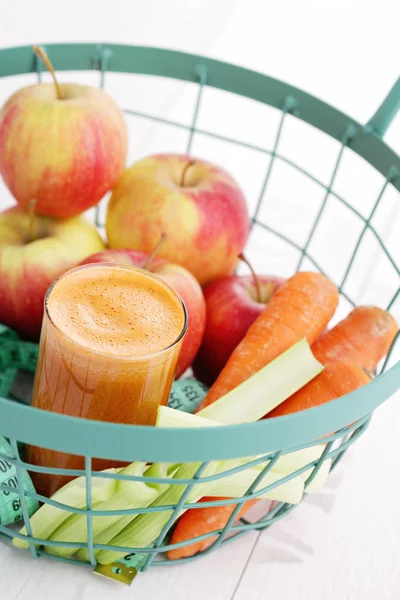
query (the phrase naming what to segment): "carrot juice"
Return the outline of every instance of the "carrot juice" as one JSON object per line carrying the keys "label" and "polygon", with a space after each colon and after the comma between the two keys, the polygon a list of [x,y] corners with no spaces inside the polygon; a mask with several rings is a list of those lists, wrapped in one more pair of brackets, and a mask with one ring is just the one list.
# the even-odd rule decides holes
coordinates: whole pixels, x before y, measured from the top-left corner
{"label": "carrot juice", "polygon": [[[72,416],[120,423],[154,425],[158,406],[167,403],[187,322],[185,306],[176,292],[159,278],[144,270],[127,266],[108,264],[91,264],[69,271],[53,283],[47,292],[32,406]],[[70,469],[83,469],[84,457],[32,446],[27,448],[27,462],[41,466]],[[66,476],[31,473],[38,493],[50,495],[67,482]],[[92,462],[94,471],[116,465],[111,462],[94,458]]]}

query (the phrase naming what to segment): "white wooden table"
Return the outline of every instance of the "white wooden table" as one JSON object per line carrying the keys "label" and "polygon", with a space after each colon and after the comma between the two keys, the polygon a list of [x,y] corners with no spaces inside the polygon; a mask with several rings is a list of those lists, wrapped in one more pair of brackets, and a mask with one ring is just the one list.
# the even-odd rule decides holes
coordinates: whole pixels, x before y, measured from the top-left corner
{"label": "white wooden table", "polygon": [[[253,532],[202,559],[185,566],[152,568],[148,574],[138,576],[130,588],[94,576],[89,569],[63,565],[45,558],[38,561],[0,542],[0,598],[10,600],[98,600],[129,598],[175,600],[353,600],[400,600],[400,571],[397,564],[400,545],[400,520],[398,516],[400,477],[396,465],[398,432],[400,424],[400,397],[392,399],[378,411],[365,435],[341,462],[322,493],[308,499],[290,515],[262,534]],[[179,2],[113,0],[114,18],[110,19],[110,0],[69,0],[60,16],[53,13],[41,16],[48,5],[46,1],[17,0],[2,8],[0,44],[6,46],[50,40],[104,40],[161,45],[207,54],[269,73],[302,87],[365,122],[371,115],[397,75],[397,2],[381,0],[380,11],[368,11],[363,0],[343,3],[327,0],[323,6],[316,0],[283,0],[272,5],[256,0],[211,0]],[[188,122],[193,94],[169,83],[158,88],[129,88],[127,81],[110,76],[105,83],[118,100],[135,107]],[[204,98],[203,125],[234,135],[257,137],[253,141],[270,148],[275,130],[259,108],[247,106],[239,120],[235,102],[228,108],[224,100],[212,95]],[[295,236],[306,216],[300,202],[319,202],[321,191],[302,184],[292,173],[288,176],[279,172],[276,187],[272,178],[266,219],[284,227],[287,234]],[[236,174],[251,204],[257,197],[266,167],[266,158],[196,139],[193,152],[220,163]],[[290,134],[283,141],[283,149],[326,180],[331,171],[335,150],[322,136],[306,140],[302,125],[294,123]],[[130,160],[158,150],[183,151],[186,136],[142,121],[130,122],[132,137]],[[350,159],[349,168],[343,170],[338,184],[360,208],[366,208],[379,184]],[[384,302],[389,273],[378,263],[371,274],[369,270],[373,247],[358,265],[363,275],[357,280],[357,298]],[[252,256],[260,269],[290,274],[293,259],[271,241],[254,237]],[[394,252],[399,252],[399,201],[389,198],[380,225]],[[326,229],[323,246],[314,248],[327,261],[331,270],[340,269],[341,253],[336,241],[336,229]],[[0,84],[0,101],[29,80],[22,78]],[[396,121],[386,139],[400,152],[400,119]],[[341,240],[346,253],[345,231],[352,232],[355,223],[340,213]],[[0,186],[0,210],[6,208],[11,199]],[[80,76],[82,81],[96,84],[96,74]],[[267,260],[259,263],[256,254],[262,246]]]}

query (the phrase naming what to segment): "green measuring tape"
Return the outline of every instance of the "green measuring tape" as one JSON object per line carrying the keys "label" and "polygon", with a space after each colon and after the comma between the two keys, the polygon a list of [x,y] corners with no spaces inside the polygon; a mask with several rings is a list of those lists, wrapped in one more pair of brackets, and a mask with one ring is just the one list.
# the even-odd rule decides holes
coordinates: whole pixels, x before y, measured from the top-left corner
{"label": "green measuring tape", "polygon": [[[29,342],[21,342],[14,331],[0,324],[0,397],[9,397],[19,368],[33,373],[36,365],[37,355],[37,345]],[[22,509],[18,489],[17,469],[7,458],[13,458],[13,453],[10,445],[6,439],[0,435],[0,485],[16,489],[15,493],[10,489],[0,489],[0,525],[5,525],[19,521],[22,517]],[[36,492],[27,470],[22,470],[22,483],[25,491]],[[26,497],[26,504],[30,516],[38,509],[39,505],[36,500]]]}
{"label": "green measuring tape", "polygon": [[33,373],[35,371],[38,353],[38,345],[30,342],[24,342],[20,341],[17,334],[11,329],[0,324],[0,396],[5,398],[10,397],[12,389],[18,370],[19,369]]}
{"label": "green measuring tape", "polygon": [[193,377],[189,377],[174,382],[172,388],[168,403],[169,407],[189,413],[194,413],[206,395],[208,388]]}
{"label": "green measuring tape", "polygon": [[[18,486],[17,471],[15,465],[8,461],[7,458],[13,458],[13,453],[10,445],[4,437],[0,435],[0,484],[16,490],[15,492],[10,489],[0,489],[0,525],[5,525],[19,521],[22,517],[22,511],[21,502],[18,490]],[[24,490],[36,493],[32,481],[26,470],[22,470],[22,482]],[[29,515],[30,517],[39,507],[38,501],[26,496],[26,503]]]}

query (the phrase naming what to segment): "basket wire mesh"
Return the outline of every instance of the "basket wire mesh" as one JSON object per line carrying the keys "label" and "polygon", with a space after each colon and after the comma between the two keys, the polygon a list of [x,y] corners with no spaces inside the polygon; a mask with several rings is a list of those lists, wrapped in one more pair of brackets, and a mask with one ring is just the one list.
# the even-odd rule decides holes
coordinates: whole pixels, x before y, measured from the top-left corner
{"label": "basket wire mesh", "polygon": [[[266,529],[291,511],[296,505],[280,502],[273,503],[262,517],[253,522],[245,518],[235,520],[243,503],[258,497],[291,479],[312,470],[305,483],[306,491],[327,459],[332,459],[332,469],[336,466],[348,448],[367,428],[370,418],[369,412],[353,422],[324,437],[325,448],[320,457],[272,484],[259,487],[281,456],[296,450],[321,444],[321,438],[300,445],[246,459],[238,466],[219,473],[207,474],[212,460],[204,460],[196,463],[193,477],[178,479],[125,475],[92,471],[92,456],[85,455],[85,470],[69,470],[31,465],[23,462],[17,438],[8,434],[7,421],[0,421],[0,431],[9,439],[13,456],[0,454],[0,458],[15,466],[17,474],[17,487],[1,483],[0,491],[19,497],[27,536],[12,528],[0,524],[0,535],[9,541],[13,536],[28,540],[31,554],[36,558],[43,555],[56,559],[40,548],[46,545],[88,549],[91,565],[96,565],[95,550],[110,549],[129,554],[127,559],[134,554],[142,558],[140,568],[144,571],[152,565],[171,564],[163,556],[163,552],[185,546],[188,541],[172,544],[166,541],[170,529],[183,510],[213,506],[236,505],[224,528],[190,539],[191,543],[208,539],[212,542],[201,554],[208,553],[252,530]],[[282,97],[274,91],[272,100],[260,100],[278,107],[282,111],[272,150],[199,128],[198,119],[205,87],[209,85],[258,99],[264,92],[258,90],[261,82],[268,91],[269,78],[243,70],[243,81],[235,86],[228,70],[234,67],[206,59],[161,50],[127,48],[123,51],[135,52],[112,69],[116,71],[159,74],[169,70],[166,76],[197,81],[198,88],[190,125],[127,108],[124,113],[188,131],[186,153],[190,156],[195,135],[199,134],[260,152],[267,157],[266,171],[251,220],[252,229],[257,226],[295,248],[300,254],[296,269],[301,269],[306,258],[317,271],[325,272],[310,252],[310,246],[322,216],[332,198],[341,203],[363,222],[363,227],[356,241],[353,253],[338,286],[341,294],[353,307],[357,303],[343,290],[367,230],[372,234],[400,279],[400,269],[372,222],[389,185],[400,190],[399,159],[380,140],[398,110],[400,98],[400,79],[364,130],[349,118],[340,137],[330,124],[338,120],[337,111],[329,107],[327,122],[317,115],[303,114],[302,102],[304,93],[292,88]],[[260,220],[260,210],[268,192],[268,187],[276,161],[281,161],[325,189],[324,197],[304,245],[300,245]],[[288,115],[300,117],[340,140],[340,147],[327,185],[295,162],[279,153],[280,142]],[[96,477],[151,483],[165,483],[180,486],[181,494],[177,504],[111,511],[98,511],[92,501],[92,478]],[[101,516],[150,514],[166,513],[164,527],[150,546],[134,548],[96,544],[93,538],[93,518]],[[345,149],[351,147],[384,175],[385,181],[367,217],[333,189]],[[72,514],[85,515],[87,524],[87,542],[48,542],[32,535],[26,497],[66,510]],[[23,488],[23,471],[86,477],[86,508],[75,508],[44,497]],[[66,70],[73,68],[99,70],[99,87],[104,88],[110,63],[122,48],[88,45],[57,45],[46,48],[57,67]],[[32,344],[20,342],[3,329],[0,333],[0,396],[9,397],[17,369],[34,370],[38,349]],[[194,486],[214,481],[257,464],[264,466],[243,497],[198,503],[188,501]],[[36,71],[40,83],[42,68],[41,62],[33,53],[28,63],[29,48],[2,50],[4,61],[0,76]],[[396,285],[387,307],[389,311],[399,298],[400,288]],[[397,336],[379,374],[385,371],[397,340]],[[95,213],[95,224],[102,229],[100,209],[97,205]],[[172,54],[183,64],[181,69],[173,67]],[[143,62],[129,63],[137,50]],[[251,85],[251,95],[246,88],[252,78],[262,78]],[[70,63],[62,58],[73,51],[74,56]],[[177,564],[195,559],[196,556],[173,561]],[[75,558],[57,558],[62,561],[77,563]],[[219,73],[222,80],[220,84],[215,78]],[[375,153],[378,142],[379,158]]]}

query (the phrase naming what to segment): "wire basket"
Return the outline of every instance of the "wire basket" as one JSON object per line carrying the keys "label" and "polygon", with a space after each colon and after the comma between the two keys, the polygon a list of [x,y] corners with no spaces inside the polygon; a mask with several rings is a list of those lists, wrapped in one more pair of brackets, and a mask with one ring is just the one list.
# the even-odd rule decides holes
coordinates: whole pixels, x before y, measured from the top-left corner
{"label": "wire basket", "polygon": [[[268,528],[296,506],[280,502],[269,506],[264,515],[254,522],[236,517],[243,503],[272,489],[276,484],[259,487],[277,460],[286,453],[318,444],[323,436],[326,446],[320,457],[285,478],[290,479],[313,469],[306,482],[306,490],[327,459],[332,459],[332,469],[348,448],[366,429],[372,412],[400,388],[400,362],[386,369],[394,344],[377,377],[368,386],[330,403],[288,416],[249,424],[201,429],[163,429],[105,423],[69,417],[36,409],[7,400],[17,369],[35,370],[36,347],[13,338],[5,328],[0,333],[0,433],[9,440],[13,453],[0,453],[0,458],[15,466],[17,483],[0,485],[0,491],[18,498],[26,528],[31,553],[35,558],[46,554],[43,549],[44,540],[33,537],[28,514],[29,500],[58,504],[24,488],[23,470],[60,475],[86,476],[86,508],[78,509],[62,504],[66,511],[86,515],[88,541],[72,546],[87,549],[91,564],[96,565],[95,551],[109,548],[142,558],[139,569],[145,571],[152,565],[172,564],[165,557],[165,551],[184,545],[167,543],[168,533],[183,509],[218,505],[237,504],[225,527],[194,539],[214,538],[211,545],[200,554],[207,553],[251,530]],[[372,235],[379,248],[379,253],[389,261],[394,271],[387,309],[393,309],[400,300],[400,263],[388,248],[374,223],[388,189],[400,191],[400,159],[381,139],[400,108],[400,79],[367,125],[363,126],[327,104],[285,83],[243,68],[198,56],[154,48],[113,45],[77,44],[47,45],[46,50],[58,71],[99,71],[99,86],[104,87],[106,72],[159,76],[190,82],[197,87],[191,123],[187,125],[163,117],[132,110],[124,112],[170,126],[187,133],[186,153],[190,154],[197,134],[255,151],[265,158],[266,169],[259,196],[253,206],[251,247],[255,231],[271,235],[298,252],[297,269],[308,267],[325,273],[310,251],[322,217],[330,204],[347,208],[362,224],[344,271],[335,282],[349,307],[357,304],[346,287],[355,266],[365,235]],[[177,504],[137,509],[99,512],[91,505],[92,457],[121,461],[195,463],[192,477],[176,480],[125,475],[125,479],[158,483],[165,481],[181,487],[180,500]],[[205,89],[212,87],[277,109],[281,113],[272,150],[200,128],[198,123]],[[302,244],[272,227],[262,217],[262,208],[267,198],[273,170],[281,162],[304,178],[312,181],[324,191],[322,201]],[[290,119],[318,129],[339,142],[339,150],[333,163],[327,183],[279,152],[284,128]],[[101,545],[93,542],[93,517],[113,514],[134,516],[138,514],[164,513],[163,524],[150,546],[137,548]],[[367,164],[382,176],[382,186],[366,215],[335,189],[335,181],[347,148],[363,158]],[[242,470],[255,463],[266,464],[243,498],[198,503],[187,502],[194,485],[214,480]],[[27,465],[20,456],[20,442],[84,456],[85,469],[72,471]],[[0,50],[0,77],[37,72],[40,81],[40,63],[29,46]],[[252,456],[228,472],[206,475],[212,461]],[[15,528],[0,525],[0,535],[9,542],[16,533]],[[98,208],[95,215],[96,223],[101,228],[101,214]],[[95,474],[99,476],[121,479],[117,474]],[[52,546],[69,546],[62,542],[51,542]],[[200,555],[173,562],[184,562]],[[77,559],[63,558],[74,563]]]}

